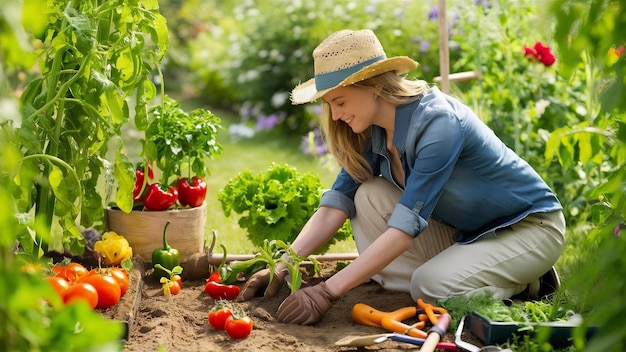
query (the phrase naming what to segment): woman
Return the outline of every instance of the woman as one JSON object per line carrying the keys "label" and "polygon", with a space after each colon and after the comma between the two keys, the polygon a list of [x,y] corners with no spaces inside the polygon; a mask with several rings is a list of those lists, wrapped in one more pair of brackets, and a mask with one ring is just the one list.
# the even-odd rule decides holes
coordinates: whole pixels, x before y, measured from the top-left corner
{"label": "woman", "polygon": [[[332,34],[313,51],[315,77],[295,88],[292,93],[293,104],[307,103],[321,98],[323,103],[322,120],[330,149],[342,168],[332,188],[323,194],[319,208],[309,220],[291,246],[300,256],[308,256],[333,236],[346,219],[350,219],[359,256],[345,268],[318,285],[303,288],[286,298],[278,310],[278,320],[285,323],[312,324],[320,320],[337,298],[371,278],[387,289],[409,292],[414,300],[420,298],[429,303],[454,296],[488,292],[498,299],[508,298],[532,286],[536,289],[538,278],[550,271],[563,249],[565,224],[559,201],[539,175],[523,160],[501,142],[495,135],[467,106],[420,81],[406,79],[401,76],[419,65],[408,57],[388,58],[374,33],[368,30],[352,31],[345,30]],[[249,279],[239,298],[246,301],[265,288],[265,297],[275,295],[283,284],[287,269],[281,263],[274,272],[274,280],[270,283],[268,270],[259,271]]]}

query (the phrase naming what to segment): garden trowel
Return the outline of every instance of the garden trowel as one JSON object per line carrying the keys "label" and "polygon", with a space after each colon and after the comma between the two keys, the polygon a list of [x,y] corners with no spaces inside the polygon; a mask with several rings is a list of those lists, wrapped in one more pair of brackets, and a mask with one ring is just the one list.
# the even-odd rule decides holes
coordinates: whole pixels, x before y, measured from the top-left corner
{"label": "garden trowel", "polygon": [[[383,334],[379,334],[359,336],[347,336],[335,342],[335,346],[350,347],[361,347],[381,343],[387,340],[387,339],[398,342],[404,342],[420,346],[424,344],[425,339],[410,336],[397,333],[387,333]],[[452,351],[459,351],[455,343],[439,342],[437,345],[437,349]]]}

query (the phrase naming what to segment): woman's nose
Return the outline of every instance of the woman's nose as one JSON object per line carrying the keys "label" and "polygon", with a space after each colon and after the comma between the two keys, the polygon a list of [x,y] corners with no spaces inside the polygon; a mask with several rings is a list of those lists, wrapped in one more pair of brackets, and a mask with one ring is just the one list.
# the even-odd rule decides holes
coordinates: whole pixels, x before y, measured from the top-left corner
{"label": "woman's nose", "polygon": [[340,119],[341,115],[338,111],[332,110],[331,111],[331,118],[335,121],[341,120]]}

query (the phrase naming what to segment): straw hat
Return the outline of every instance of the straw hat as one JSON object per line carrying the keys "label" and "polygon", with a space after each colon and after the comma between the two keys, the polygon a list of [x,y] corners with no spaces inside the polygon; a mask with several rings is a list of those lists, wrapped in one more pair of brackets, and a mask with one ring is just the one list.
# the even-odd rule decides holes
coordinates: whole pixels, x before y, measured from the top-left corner
{"label": "straw hat", "polygon": [[291,100],[294,105],[311,102],[321,97],[329,91],[340,86],[347,86],[377,75],[394,70],[399,76],[417,68],[418,63],[410,58],[405,56],[387,58],[382,45],[371,30],[342,30],[332,34],[319,45],[313,52],[315,77],[295,87],[291,94]]}

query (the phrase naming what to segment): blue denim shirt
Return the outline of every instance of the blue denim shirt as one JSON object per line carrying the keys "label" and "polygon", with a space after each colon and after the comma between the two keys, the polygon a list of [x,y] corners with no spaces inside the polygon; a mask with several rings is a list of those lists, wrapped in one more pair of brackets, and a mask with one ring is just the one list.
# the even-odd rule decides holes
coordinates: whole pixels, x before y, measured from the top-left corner
{"label": "blue denim shirt", "polygon": [[[396,108],[393,144],[398,149],[405,176],[403,193],[388,222],[389,226],[399,229],[414,237],[420,234],[427,226],[427,219],[432,218],[454,227],[458,230],[454,237],[456,242],[469,243],[484,235],[515,223],[532,213],[557,211],[562,209],[557,197],[532,167],[504,144],[469,108],[454,98],[444,94],[435,87],[419,100]],[[342,168],[331,189],[322,194],[320,205],[344,210],[351,217],[355,216],[354,196],[359,185]],[[371,138],[363,152],[376,176],[382,176],[397,185],[392,176],[384,129],[372,125]]]}

